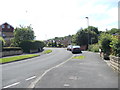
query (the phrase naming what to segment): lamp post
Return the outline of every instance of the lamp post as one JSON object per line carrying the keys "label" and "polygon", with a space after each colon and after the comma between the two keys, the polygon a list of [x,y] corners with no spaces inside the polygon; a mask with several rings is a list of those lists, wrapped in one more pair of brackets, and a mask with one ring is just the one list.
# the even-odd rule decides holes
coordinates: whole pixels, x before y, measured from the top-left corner
{"label": "lamp post", "polygon": [[[85,17],[87,20],[87,25],[89,31],[89,29],[89,17]],[[88,33],[88,46],[89,44],[89,32]]]}

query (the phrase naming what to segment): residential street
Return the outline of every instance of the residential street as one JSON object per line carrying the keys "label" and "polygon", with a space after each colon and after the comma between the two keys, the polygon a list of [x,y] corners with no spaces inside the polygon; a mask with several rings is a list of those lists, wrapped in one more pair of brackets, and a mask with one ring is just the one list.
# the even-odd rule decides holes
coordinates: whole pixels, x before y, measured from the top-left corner
{"label": "residential street", "polygon": [[[114,72],[107,64],[107,63],[102,60],[99,56],[99,54],[85,51],[84,50],[82,54],[73,54],[69,51],[68,51],[64,48],[49,48],[54,51],[53,52],[49,54],[45,54],[38,57],[33,58],[16,62],[5,64],[2,65],[2,74],[3,78],[2,83],[3,88],[118,88],[118,76],[117,72]],[[75,56],[79,56],[77,55],[81,55],[86,57],[83,59],[73,59],[70,57]]]}

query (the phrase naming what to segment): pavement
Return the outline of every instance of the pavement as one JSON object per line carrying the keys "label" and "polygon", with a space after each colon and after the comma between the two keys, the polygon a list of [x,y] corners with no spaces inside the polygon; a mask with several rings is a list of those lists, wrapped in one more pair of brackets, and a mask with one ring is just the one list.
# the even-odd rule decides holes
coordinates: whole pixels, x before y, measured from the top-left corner
{"label": "pavement", "polygon": [[63,64],[59,65],[59,67],[53,68],[52,69],[47,71],[37,82],[34,88],[118,88],[118,73],[116,72],[111,68],[110,68],[106,62],[100,58],[99,54],[94,53],[85,51],[84,50],[82,54],[74,54],[74,56],[78,56],[81,55],[86,57],[83,59],[71,59],[66,62]]}

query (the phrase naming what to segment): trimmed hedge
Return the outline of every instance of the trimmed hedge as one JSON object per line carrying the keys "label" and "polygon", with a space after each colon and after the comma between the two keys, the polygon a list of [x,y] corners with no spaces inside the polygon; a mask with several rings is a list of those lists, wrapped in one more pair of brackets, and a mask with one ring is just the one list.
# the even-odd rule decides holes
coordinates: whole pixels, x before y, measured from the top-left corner
{"label": "trimmed hedge", "polygon": [[22,48],[20,47],[4,47],[3,46],[2,51],[11,51],[22,50]]}
{"label": "trimmed hedge", "polygon": [[35,41],[31,40],[33,41],[23,41],[20,43],[20,47],[24,50],[22,51],[26,53],[32,53],[29,51],[34,50],[41,51],[45,45],[44,42],[40,41],[33,40]]}

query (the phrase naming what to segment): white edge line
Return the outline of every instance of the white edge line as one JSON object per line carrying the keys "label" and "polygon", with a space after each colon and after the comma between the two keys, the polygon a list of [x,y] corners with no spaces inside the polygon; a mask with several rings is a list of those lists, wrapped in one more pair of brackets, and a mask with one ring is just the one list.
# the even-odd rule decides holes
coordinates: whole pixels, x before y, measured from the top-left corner
{"label": "white edge line", "polygon": [[73,55],[72,57],[61,63],[47,70],[39,77],[33,82],[32,82],[28,88],[34,88],[38,81],[40,81],[43,76],[48,72],[53,69],[58,67],[62,65],[68,61],[72,59]]}
{"label": "white edge line", "polygon": [[15,83],[14,83],[10,85],[3,87],[4,88],[8,88],[16,85],[20,83],[21,82],[17,82]]}
{"label": "white edge line", "polygon": [[26,81],[36,78],[36,76],[32,76],[32,77],[25,79]]}

